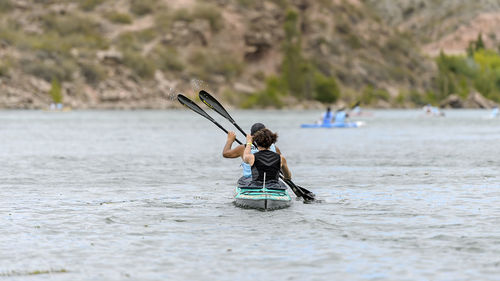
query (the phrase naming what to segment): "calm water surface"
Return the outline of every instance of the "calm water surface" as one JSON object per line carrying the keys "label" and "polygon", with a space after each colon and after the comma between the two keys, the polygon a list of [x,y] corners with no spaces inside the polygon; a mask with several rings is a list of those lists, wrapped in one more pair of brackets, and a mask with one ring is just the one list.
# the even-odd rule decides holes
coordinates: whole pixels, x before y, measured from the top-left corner
{"label": "calm water surface", "polygon": [[[287,158],[295,182],[315,192],[324,203],[307,205],[296,200],[290,209],[267,212],[239,209],[232,204],[233,186],[241,173],[240,160],[220,157],[226,135],[202,117],[188,110],[175,111],[91,111],[62,113],[14,111],[0,111],[0,279],[4,280],[500,280],[500,118],[485,120],[486,111],[448,111],[445,118],[423,117],[420,111],[376,111],[373,117],[364,119],[368,126],[356,129],[299,129],[300,123],[312,122],[320,115],[320,111],[231,111],[232,115],[247,131],[253,122],[260,121],[279,133],[278,145]],[[217,118],[227,129],[233,129],[227,121]]]}

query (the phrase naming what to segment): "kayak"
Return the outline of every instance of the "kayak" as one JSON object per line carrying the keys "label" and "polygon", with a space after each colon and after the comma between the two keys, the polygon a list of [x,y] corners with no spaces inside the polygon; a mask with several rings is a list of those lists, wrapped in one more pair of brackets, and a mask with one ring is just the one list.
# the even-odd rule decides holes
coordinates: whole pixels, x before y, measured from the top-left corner
{"label": "kayak", "polygon": [[271,210],[281,209],[289,207],[292,203],[291,198],[287,190],[276,190],[264,188],[260,189],[252,189],[237,187],[235,191],[234,202],[235,205],[242,208],[246,208],[262,210],[264,211]]}
{"label": "kayak", "polygon": [[357,121],[357,122],[335,123],[330,123],[324,124],[326,123],[318,124],[301,124],[301,128],[355,128],[363,126],[365,123],[361,121]]}

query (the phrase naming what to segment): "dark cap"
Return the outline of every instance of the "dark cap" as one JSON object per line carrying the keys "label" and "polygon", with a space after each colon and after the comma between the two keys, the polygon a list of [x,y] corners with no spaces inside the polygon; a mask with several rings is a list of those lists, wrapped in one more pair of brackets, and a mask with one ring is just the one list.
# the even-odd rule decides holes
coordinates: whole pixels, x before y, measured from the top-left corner
{"label": "dark cap", "polygon": [[256,123],[252,125],[251,130],[251,135],[253,135],[258,131],[265,128],[265,125],[261,123]]}

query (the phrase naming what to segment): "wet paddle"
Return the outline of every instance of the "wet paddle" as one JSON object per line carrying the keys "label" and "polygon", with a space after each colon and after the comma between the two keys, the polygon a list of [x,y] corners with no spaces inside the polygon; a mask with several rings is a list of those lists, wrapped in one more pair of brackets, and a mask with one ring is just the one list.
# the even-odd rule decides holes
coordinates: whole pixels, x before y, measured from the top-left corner
{"label": "wet paddle", "polygon": [[[246,137],[246,133],[244,131],[234,120],[219,102],[211,95],[207,91],[201,90],[199,94],[200,99],[210,108],[214,110],[229,121]],[[293,183],[290,179],[286,179],[281,175],[280,175],[282,179],[292,190],[296,195],[296,196],[304,198],[304,200],[309,201],[315,201],[315,194],[304,188]]]}
{"label": "wet paddle", "polygon": [[[189,108],[207,119],[213,123],[227,134],[229,132],[217,122],[195,103],[193,101],[181,94],[180,93],[177,97],[178,101],[183,105]],[[235,140],[240,144],[242,144],[239,140]]]}

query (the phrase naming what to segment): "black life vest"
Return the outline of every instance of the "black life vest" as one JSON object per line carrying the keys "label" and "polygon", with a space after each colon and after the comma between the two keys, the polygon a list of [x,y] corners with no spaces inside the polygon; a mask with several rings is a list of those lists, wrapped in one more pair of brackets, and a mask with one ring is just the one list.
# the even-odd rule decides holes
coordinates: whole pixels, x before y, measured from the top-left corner
{"label": "black life vest", "polygon": [[264,181],[264,174],[265,176],[266,187],[269,184],[274,184],[279,182],[279,174],[281,167],[281,158],[279,154],[268,150],[263,150],[254,154],[255,159],[251,169],[252,171],[252,185],[258,185],[262,186]]}

